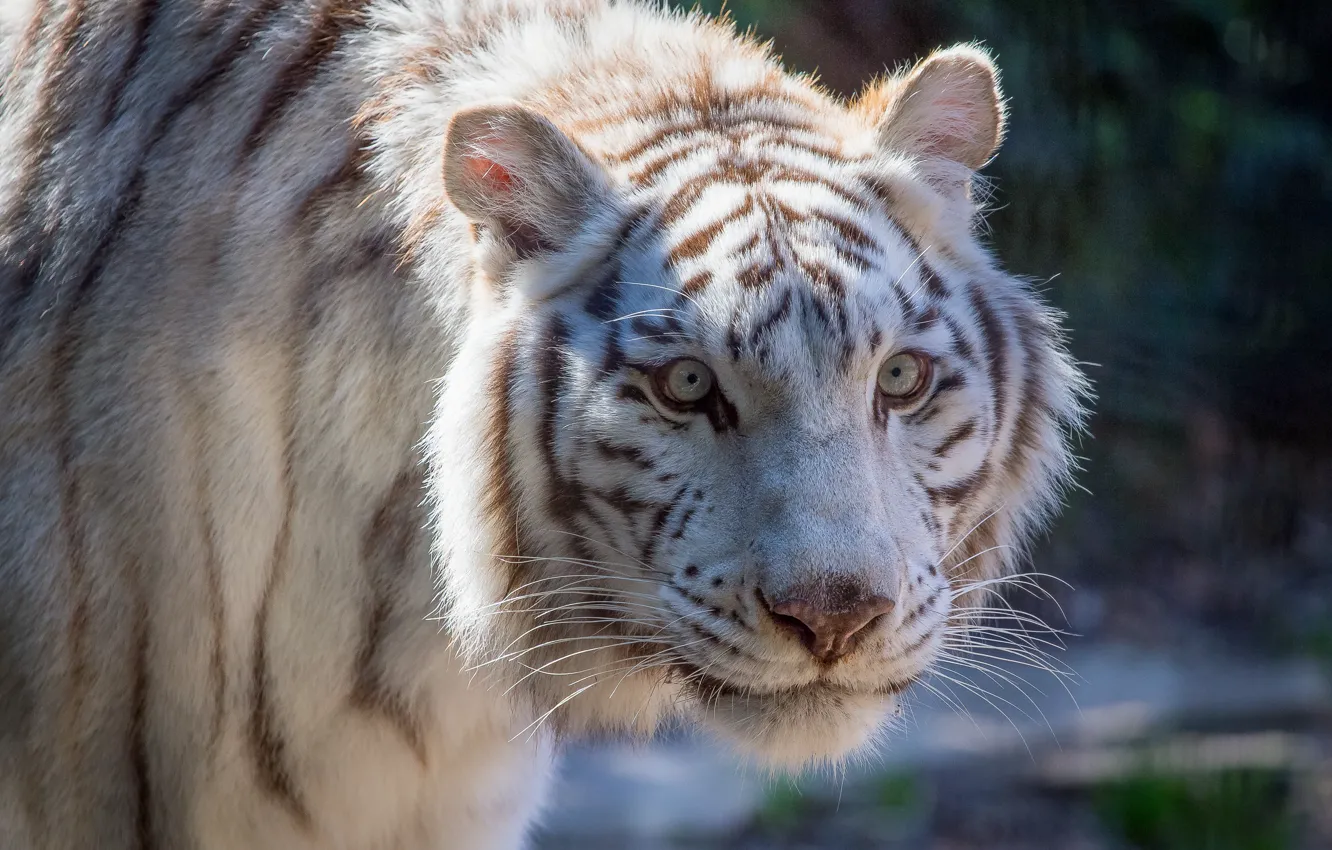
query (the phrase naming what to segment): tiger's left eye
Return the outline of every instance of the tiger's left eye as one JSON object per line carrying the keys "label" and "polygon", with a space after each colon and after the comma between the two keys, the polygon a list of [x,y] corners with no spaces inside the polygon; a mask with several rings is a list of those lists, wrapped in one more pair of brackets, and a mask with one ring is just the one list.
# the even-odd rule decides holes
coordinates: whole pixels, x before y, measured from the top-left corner
{"label": "tiger's left eye", "polygon": [[931,365],[929,360],[922,355],[914,352],[901,352],[887,359],[880,368],[877,379],[878,388],[881,394],[893,403],[910,403],[928,387],[931,375]]}
{"label": "tiger's left eye", "polygon": [[671,401],[685,405],[697,403],[709,394],[713,385],[713,376],[711,371],[703,362],[690,358],[683,358],[669,363],[658,372],[657,379],[659,390]]}

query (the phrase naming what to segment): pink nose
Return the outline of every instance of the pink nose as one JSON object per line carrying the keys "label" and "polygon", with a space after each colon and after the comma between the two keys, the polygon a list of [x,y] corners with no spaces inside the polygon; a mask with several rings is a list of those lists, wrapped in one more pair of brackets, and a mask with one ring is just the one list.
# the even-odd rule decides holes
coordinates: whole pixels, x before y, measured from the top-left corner
{"label": "pink nose", "polygon": [[859,596],[849,599],[844,597],[835,605],[826,604],[823,594],[797,594],[769,605],[774,619],[779,624],[797,633],[812,654],[824,661],[833,661],[846,655],[854,648],[857,636],[865,632],[870,623],[880,616],[890,612],[896,606],[893,599],[877,595]]}

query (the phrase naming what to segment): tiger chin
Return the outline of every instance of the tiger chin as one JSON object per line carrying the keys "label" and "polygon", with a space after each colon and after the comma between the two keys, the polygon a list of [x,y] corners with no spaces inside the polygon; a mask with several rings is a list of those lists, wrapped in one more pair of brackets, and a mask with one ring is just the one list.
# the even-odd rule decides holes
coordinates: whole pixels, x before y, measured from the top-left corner
{"label": "tiger chin", "polygon": [[793,770],[873,752],[922,678],[971,644],[970,628],[1067,485],[1087,387],[1066,352],[1059,319],[1023,281],[1004,273],[978,240],[981,170],[1004,137],[1005,105],[992,59],[974,46],[948,48],[839,100],[727,23],[646,3],[601,0],[51,0],[6,44],[0,142],[0,846],[31,850],[186,848],[519,848],[540,814],[560,745],[604,732],[643,737],[683,716],[762,764]]}

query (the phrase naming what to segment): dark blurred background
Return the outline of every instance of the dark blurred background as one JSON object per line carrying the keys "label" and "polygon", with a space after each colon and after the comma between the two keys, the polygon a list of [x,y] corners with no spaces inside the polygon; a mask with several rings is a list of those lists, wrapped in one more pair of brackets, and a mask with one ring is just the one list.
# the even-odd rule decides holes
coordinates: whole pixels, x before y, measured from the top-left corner
{"label": "dark blurred background", "polygon": [[[1035,279],[1067,316],[1074,350],[1098,391],[1079,491],[1035,555],[1033,568],[1065,578],[1073,589],[1045,582],[1057,600],[1011,600],[1072,634],[1063,658],[1079,676],[1067,697],[1053,677],[1030,680],[1049,696],[1007,695],[1008,705],[1053,715],[1030,722],[1000,701],[1026,745],[993,733],[977,745],[941,718],[949,707],[921,705],[918,743],[891,744],[882,762],[794,783],[743,777],[667,741],[656,754],[592,755],[571,765],[571,815],[553,826],[547,847],[664,847],[1159,848],[1165,850],[1276,850],[1332,847],[1332,774],[1327,673],[1332,667],[1332,285],[1332,77],[1324,67],[1332,40],[1332,3],[1309,0],[1124,0],[1096,3],[1048,0],[727,0],[724,11],[775,44],[791,68],[817,72],[826,86],[849,95],[871,78],[957,41],[979,41],[996,55],[1010,107],[1010,135],[987,175],[995,187],[988,222],[997,254],[1009,271]],[[587,828],[598,781],[645,787],[623,827]],[[719,788],[752,787],[725,817],[700,814],[718,798],[678,799],[682,784],[707,785],[710,769]]]}

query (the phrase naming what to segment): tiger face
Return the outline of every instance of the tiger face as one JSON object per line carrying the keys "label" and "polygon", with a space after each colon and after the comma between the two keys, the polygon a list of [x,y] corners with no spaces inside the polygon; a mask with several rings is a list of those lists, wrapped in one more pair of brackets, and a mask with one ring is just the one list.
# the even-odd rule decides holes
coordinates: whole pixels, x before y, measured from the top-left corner
{"label": "tiger face", "polygon": [[1069,466],[1066,433],[1078,422],[1081,380],[1065,356],[1055,321],[1021,283],[997,271],[972,237],[971,175],[997,147],[1003,122],[994,69],[984,55],[965,47],[940,53],[845,108],[792,81],[698,80],[664,127],[585,121],[578,141],[526,106],[490,103],[456,115],[444,151],[449,200],[470,220],[476,244],[472,326],[444,385],[431,444],[445,614],[477,667],[499,671],[511,692],[529,700],[533,719],[563,728],[650,726],[680,705],[749,753],[781,766],[841,757],[876,735],[904,692],[932,666],[1052,502]]}

